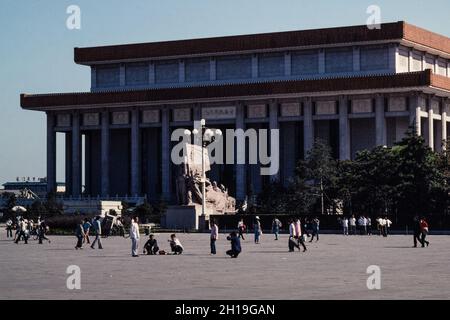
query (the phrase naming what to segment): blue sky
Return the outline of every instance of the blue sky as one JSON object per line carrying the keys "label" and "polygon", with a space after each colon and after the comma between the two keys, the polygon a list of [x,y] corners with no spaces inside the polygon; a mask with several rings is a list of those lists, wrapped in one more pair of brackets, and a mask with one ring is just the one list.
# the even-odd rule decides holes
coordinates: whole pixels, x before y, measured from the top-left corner
{"label": "blue sky", "polygon": [[[265,1],[249,0],[127,0],[0,0],[0,184],[12,180],[17,176],[44,177],[46,173],[45,117],[43,113],[21,110],[19,103],[19,93],[35,93],[88,91],[90,78],[89,67],[76,65],[73,61],[73,47],[78,47],[216,36],[280,31],[363,24],[367,21],[366,8],[373,4],[380,6],[382,22],[403,20],[450,37],[450,0],[406,0],[386,1],[344,0],[340,1],[280,0]],[[67,9],[68,5],[78,5],[81,9],[81,30],[70,30],[66,29]],[[63,147],[62,139],[58,138],[58,181],[64,181]]]}

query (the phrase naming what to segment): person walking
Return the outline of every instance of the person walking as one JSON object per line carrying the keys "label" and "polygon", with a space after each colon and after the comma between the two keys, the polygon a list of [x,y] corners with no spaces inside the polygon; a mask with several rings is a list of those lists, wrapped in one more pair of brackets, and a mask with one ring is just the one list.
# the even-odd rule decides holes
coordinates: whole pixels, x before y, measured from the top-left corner
{"label": "person walking", "polygon": [[12,232],[13,227],[13,223],[11,219],[8,219],[6,222],[6,228],[7,234],[7,238],[11,238],[13,237]]}
{"label": "person walking", "polygon": [[240,238],[236,233],[235,231],[234,231],[230,233],[230,234],[227,238],[228,241],[231,241],[231,250],[229,250],[225,253],[228,255],[232,258],[237,258],[238,256],[241,252],[242,251],[240,242]]}
{"label": "person walking", "polygon": [[259,215],[255,217],[254,228],[254,240],[255,244],[259,244],[261,242],[259,241],[261,234],[262,236],[262,231],[260,221]]}
{"label": "person walking", "polygon": [[46,237],[46,234],[48,227],[45,221],[46,220],[39,220],[38,225],[38,234],[39,244],[43,244],[43,240],[47,240],[49,244],[50,243],[51,243],[50,239]]}
{"label": "person walking", "polygon": [[211,255],[215,255],[216,253],[216,242],[218,238],[218,227],[214,220],[211,220],[210,227],[211,231],[210,236],[210,241]]}
{"label": "person walking", "polygon": [[282,225],[281,221],[275,217],[272,222],[272,233],[275,235],[275,239],[273,240],[278,240],[279,232]]}
{"label": "person walking", "polygon": [[347,217],[344,217],[342,221],[343,233],[344,236],[348,236],[349,232],[349,221]]}
{"label": "person walking", "polygon": [[100,216],[96,216],[94,220],[93,219],[92,227],[94,228],[95,234],[95,238],[91,246],[92,249],[95,249],[95,244],[98,243],[98,249],[103,249],[101,241],[102,229],[101,227]]}
{"label": "person walking", "polygon": [[307,249],[304,242],[305,241],[304,237],[304,233],[302,229],[301,220],[302,219],[298,218],[297,219],[295,223],[295,231],[297,238],[298,245],[301,245],[303,248],[303,252],[307,251]]}
{"label": "person walking", "polygon": [[241,240],[245,240],[244,235],[243,235],[246,229],[246,227],[244,223],[243,219],[239,219],[241,220],[238,223],[238,227],[239,237],[243,239]]}
{"label": "person walking", "polygon": [[384,236],[382,237],[387,237],[387,225],[386,227],[387,222],[385,218],[383,217],[381,218],[380,219],[380,226],[381,234]]}
{"label": "person walking", "polygon": [[319,228],[320,220],[316,216],[312,221],[312,236],[309,242],[312,242],[314,238],[315,236],[316,238],[316,242],[319,241]]}
{"label": "person walking", "polygon": [[90,245],[89,232],[92,225],[89,221],[89,219],[87,218],[84,219],[83,227],[85,236],[83,240],[83,244],[85,242]]}
{"label": "person walking", "polygon": [[425,217],[422,217],[420,221],[421,240],[422,247],[425,247],[425,243],[427,247],[428,247],[430,243],[426,239],[427,234],[428,236],[429,230],[429,226],[426,220],[425,221]]}
{"label": "person walking", "polygon": [[349,224],[350,232],[351,235],[356,235],[356,219],[354,215],[353,214],[349,220]]}
{"label": "person walking", "polygon": [[83,222],[81,219],[77,224],[75,234],[77,238],[77,242],[75,248],[76,250],[81,249],[82,249],[83,241],[85,235],[84,234]]}
{"label": "person walking", "polygon": [[131,249],[132,253],[132,257],[139,257],[138,251],[139,245],[140,235],[139,231],[139,227],[138,223],[139,221],[138,217],[134,217],[131,222],[130,233],[130,238],[132,242],[132,247]]}
{"label": "person walking", "polygon": [[418,215],[415,215],[413,219],[413,223],[412,227],[413,231],[413,247],[417,247],[417,240],[422,246],[423,244],[421,238],[421,228],[420,221],[421,221]]}
{"label": "person walking", "polygon": [[149,238],[145,244],[144,243],[144,248],[143,253],[149,255],[155,255],[158,253],[159,249],[158,244],[156,239],[155,239],[153,234],[151,234],[150,233]]}
{"label": "person walking", "polygon": [[388,217],[387,215],[385,218],[385,227],[386,231],[385,229],[386,236],[390,234],[390,230],[392,223],[392,222]]}
{"label": "person walking", "polygon": [[290,220],[289,229],[289,235],[288,246],[289,252],[293,252],[295,251],[294,248],[297,248],[300,252],[300,247],[298,243],[298,236],[296,230],[296,225],[294,221],[295,220]]}
{"label": "person walking", "polygon": [[19,232],[16,238],[15,242],[17,245],[21,238],[22,237],[26,245],[27,243],[28,245],[28,236],[27,232],[28,232],[27,226],[27,222],[24,218],[20,218],[20,221],[18,227]]}

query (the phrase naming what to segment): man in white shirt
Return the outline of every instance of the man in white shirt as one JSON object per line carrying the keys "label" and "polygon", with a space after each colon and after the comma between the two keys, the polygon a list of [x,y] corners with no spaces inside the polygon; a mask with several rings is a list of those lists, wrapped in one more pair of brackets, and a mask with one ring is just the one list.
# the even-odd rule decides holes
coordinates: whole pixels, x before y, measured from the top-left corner
{"label": "man in white shirt", "polygon": [[385,220],[385,236],[389,235],[390,231],[390,228],[392,224],[392,222],[386,215]]}
{"label": "man in white shirt", "polygon": [[350,232],[350,234],[356,235],[356,219],[354,215],[353,214],[349,220]]}
{"label": "man in white shirt", "polygon": [[132,257],[139,257],[138,253],[140,234],[139,232],[138,217],[136,217],[132,219],[131,224],[130,233],[130,237],[132,241]]}
{"label": "man in white shirt", "polygon": [[348,236],[348,233],[349,221],[347,217],[344,217],[343,221],[342,219],[343,235]]}
{"label": "man in white shirt", "polygon": [[13,223],[11,219],[8,219],[6,223],[7,238],[11,237],[11,238],[13,237],[12,232],[13,227]]}

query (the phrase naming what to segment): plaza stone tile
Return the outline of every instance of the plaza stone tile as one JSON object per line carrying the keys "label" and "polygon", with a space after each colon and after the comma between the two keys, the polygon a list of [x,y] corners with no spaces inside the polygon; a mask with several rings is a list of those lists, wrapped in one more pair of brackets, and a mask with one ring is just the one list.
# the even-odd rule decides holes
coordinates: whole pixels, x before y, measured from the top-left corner
{"label": "plaza stone tile", "polygon": [[[209,234],[178,234],[186,252],[179,256],[149,256],[131,257],[131,240],[112,236],[103,240],[104,250],[86,248],[78,251],[74,249],[76,238],[69,236],[51,236],[52,243],[40,245],[34,240],[27,245],[21,243],[17,245],[6,239],[3,231],[0,238],[0,299],[253,299],[450,299],[450,270],[448,266],[450,236],[429,236],[431,244],[429,248],[412,248],[412,236],[397,235],[386,238],[375,236],[358,236],[322,235],[319,242],[307,243],[308,251],[289,253],[287,249],[287,235],[281,235],[280,240],[274,241],[271,234],[264,234],[260,245],[254,244],[251,234],[242,243],[243,252],[238,259],[231,259],[224,254],[230,247],[225,234],[221,234],[217,244],[217,256],[209,256]],[[66,270],[69,265],[78,265],[81,270],[81,290],[69,290],[66,285],[67,276]],[[381,290],[368,290],[366,283],[369,276],[366,272],[369,265],[378,265],[381,271]],[[169,234],[155,234],[161,249],[169,250],[168,242]],[[146,237],[141,239],[141,251]]]}

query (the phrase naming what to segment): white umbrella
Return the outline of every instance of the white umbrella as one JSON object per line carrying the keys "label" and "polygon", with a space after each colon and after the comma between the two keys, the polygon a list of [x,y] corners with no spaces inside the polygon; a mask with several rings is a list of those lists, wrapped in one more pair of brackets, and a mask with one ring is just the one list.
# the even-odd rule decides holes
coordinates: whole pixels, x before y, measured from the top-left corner
{"label": "white umbrella", "polygon": [[11,210],[15,212],[25,212],[28,210],[22,206],[14,206]]}

